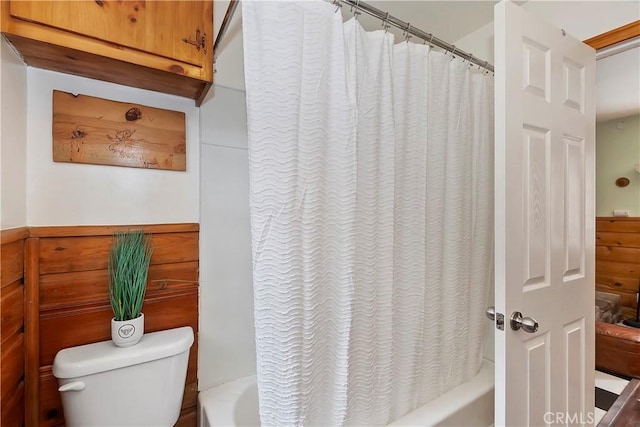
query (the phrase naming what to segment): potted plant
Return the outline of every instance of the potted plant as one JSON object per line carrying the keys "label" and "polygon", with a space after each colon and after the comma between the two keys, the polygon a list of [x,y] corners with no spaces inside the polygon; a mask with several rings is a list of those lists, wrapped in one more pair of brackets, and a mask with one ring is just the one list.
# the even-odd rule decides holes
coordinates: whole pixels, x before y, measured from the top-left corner
{"label": "potted plant", "polygon": [[144,315],[142,311],[146,288],[150,260],[153,250],[150,237],[141,230],[131,230],[116,233],[110,250],[108,266],[109,287],[110,303],[114,316],[111,322],[111,333],[113,342],[120,347],[126,347],[131,346],[139,342],[144,332]]}

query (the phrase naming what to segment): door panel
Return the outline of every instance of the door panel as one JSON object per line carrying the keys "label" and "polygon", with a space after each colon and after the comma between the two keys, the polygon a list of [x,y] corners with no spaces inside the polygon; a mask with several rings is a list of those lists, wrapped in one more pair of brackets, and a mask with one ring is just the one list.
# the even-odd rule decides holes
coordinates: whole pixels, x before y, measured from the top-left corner
{"label": "door panel", "polygon": [[[496,425],[587,425],[593,422],[594,398],[594,153],[595,127],[594,100],[595,51],[511,3],[501,2],[495,8],[496,115],[496,311],[505,315],[505,330],[496,330]],[[533,333],[510,329],[509,318],[515,311],[538,321],[538,330]]]}
{"label": "door panel", "polygon": [[[201,65],[205,59],[206,55],[203,50],[183,41],[183,39],[194,40],[198,29],[204,34],[211,25],[207,26],[205,21],[210,14],[205,8],[210,7],[206,1],[120,1],[116,0],[32,1],[11,0],[10,12],[13,17],[90,37],[173,59],[194,65]],[[206,43],[211,44],[212,34],[206,34]]]}

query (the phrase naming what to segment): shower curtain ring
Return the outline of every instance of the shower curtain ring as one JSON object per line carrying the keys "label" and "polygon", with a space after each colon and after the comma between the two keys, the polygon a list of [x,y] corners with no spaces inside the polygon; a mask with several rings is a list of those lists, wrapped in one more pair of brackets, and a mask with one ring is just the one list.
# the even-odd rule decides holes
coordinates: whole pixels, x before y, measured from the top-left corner
{"label": "shower curtain ring", "polygon": [[387,33],[389,28],[390,28],[389,21],[389,16],[390,16],[389,12],[386,12],[386,14],[385,18],[382,23],[382,25],[384,29],[385,33]]}
{"label": "shower curtain ring", "polygon": [[336,7],[335,12],[336,14],[340,9],[343,6],[337,1],[339,0],[333,0],[333,5],[337,6]]}
{"label": "shower curtain ring", "polygon": [[455,54],[456,50],[457,49],[455,45],[451,45],[453,46],[453,50],[451,52],[451,59],[454,59],[455,58]]}
{"label": "shower curtain ring", "polygon": [[434,37],[433,33],[430,33],[429,45],[432,49],[434,46],[432,42]]}
{"label": "shower curtain ring", "polygon": [[358,20],[358,16],[359,16],[361,12],[359,10],[359,6],[360,0],[356,0],[355,7],[352,11],[355,19]]}
{"label": "shower curtain ring", "polygon": [[407,23],[407,27],[404,31],[405,41],[408,42],[409,42],[409,40],[412,36],[409,32],[411,28],[411,27],[410,23]]}

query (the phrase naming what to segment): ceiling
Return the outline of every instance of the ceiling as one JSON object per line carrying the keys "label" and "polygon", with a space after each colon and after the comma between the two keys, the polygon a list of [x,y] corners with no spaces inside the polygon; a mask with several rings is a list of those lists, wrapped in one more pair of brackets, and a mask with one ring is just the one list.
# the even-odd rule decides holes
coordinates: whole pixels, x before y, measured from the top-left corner
{"label": "ceiling", "polygon": [[[430,33],[447,42],[452,43],[466,35],[493,21],[493,10],[496,0],[478,0],[456,1],[452,0],[430,1],[386,0],[382,1],[366,0],[369,4],[394,16],[426,32]],[[237,9],[225,36],[218,50],[218,56],[220,60],[215,78],[218,85],[244,90],[244,78],[242,74],[242,23],[241,14],[242,4]],[[217,34],[223,20],[229,4],[229,0],[214,0],[214,32]],[[361,24],[368,30],[381,29],[381,21],[362,13],[359,18]],[[343,16],[347,19],[353,15],[350,7],[345,5],[342,9]],[[398,41],[402,36],[402,30],[391,27],[390,31],[395,34]],[[515,1],[520,5],[526,1]]]}
{"label": "ceiling", "polygon": [[[396,17],[426,32],[432,33],[444,41],[453,42],[488,23],[493,21],[493,11],[496,0],[471,0],[463,1],[451,0],[429,1],[387,0],[382,1],[368,0],[367,3]],[[214,10],[214,27],[216,35],[222,22],[229,3],[223,0],[216,0]],[[381,22],[363,13],[359,18],[363,26],[368,30],[373,30],[381,28]],[[238,7],[230,28],[238,27],[242,7]],[[353,15],[353,9],[346,5],[342,7],[343,17],[348,18]],[[402,34],[401,30],[394,29],[395,34]],[[522,4],[526,1],[516,1],[517,4]]]}
{"label": "ceiling", "polygon": [[[452,1],[363,0],[368,3],[426,32],[435,34],[439,38],[449,43],[453,43],[493,21],[493,11],[496,0]],[[640,54],[636,53],[598,60],[598,91],[597,106],[598,120],[608,120],[630,114],[638,110],[640,102],[637,89],[640,79],[638,75]],[[568,23],[566,18],[581,10],[586,13],[581,19],[573,19],[570,33],[580,38],[586,38],[615,27],[611,25],[611,16],[604,20],[602,15],[612,7],[610,2],[595,1],[589,2],[550,1],[546,2],[529,1],[516,1],[527,9],[544,17],[556,25],[562,25],[564,29]],[[237,10],[226,35],[218,51],[219,61],[215,78],[216,84],[244,90],[241,13],[241,4]],[[640,3],[626,2],[618,7],[620,13],[626,13],[625,17],[616,19],[626,22],[637,18]],[[222,22],[229,3],[225,0],[216,0],[214,8],[214,24],[216,35]],[[361,24],[368,30],[381,29],[381,22],[363,13],[359,18]],[[346,20],[353,15],[350,6],[342,6],[342,12]],[[402,36],[402,30],[391,29],[398,41]],[[491,61],[493,51],[480,56]],[[597,27],[600,20],[602,28]]]}
{"label": "ceiling", "polygon": [[596,64],[597,91],[596,96],[596,116],[598,122],[616,119],[640,113],[640,39],[633,42],[626,42],[629,46],[624,50],[598,60]]}
{"label": "ceiling", "polygon": [[[373,6],[390,14],[401,20],[409,23],[414,27],[435,35],[446,42],[452,43],[475,30],[493,21],[494,4],[498,1],[486,1],[482,0],[468,1],[417,1],[395,0],[376,1],[372,0],[367,2]],[[369,30],[380,29],[382,25],[380,21],[363,13],[359,19],[364,27]],[[348,17],[352,16],[351,8],[343,6],[343,16]],[[403,30],[396,29],[392,30],[397,36],[401,36]]]}

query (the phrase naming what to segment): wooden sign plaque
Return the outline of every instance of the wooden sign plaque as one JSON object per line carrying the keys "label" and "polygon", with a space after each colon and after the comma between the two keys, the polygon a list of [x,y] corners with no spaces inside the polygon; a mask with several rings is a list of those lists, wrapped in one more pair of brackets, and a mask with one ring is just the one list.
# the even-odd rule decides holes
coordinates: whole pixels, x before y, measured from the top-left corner
{"label": "wooden sign plaque", "polygon": [[112,101],[84,95],[76,95],[59,91],[53,91],[53,161],[58,162],[65,162],[185,171],[186,164],[185,113],[161,109],[135,104]]}

